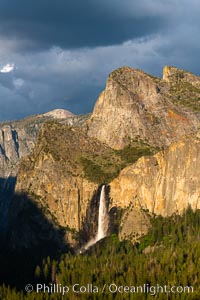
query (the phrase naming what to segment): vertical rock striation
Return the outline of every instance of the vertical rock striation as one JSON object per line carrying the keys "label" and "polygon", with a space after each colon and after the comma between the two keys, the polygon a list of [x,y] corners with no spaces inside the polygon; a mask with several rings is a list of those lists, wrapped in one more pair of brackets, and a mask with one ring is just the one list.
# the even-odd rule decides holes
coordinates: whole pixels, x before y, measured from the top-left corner
{"label": "vertical rock striation", "polygon": [[110,183],[110,195],[113,200],[113,205],[124,207],[126,207],[131,204],[135,207],[147,209],[152,213],[165,216],[171,215],[174,213],[180,213],[190,205],[194,209],[200,208],[200,140],[198,136],[186,137],[178,142],[173,144],[166,150],[158,153],[152,156],[140,158],[135,164],[129,166],[122,170],[119,176]]}
{"label": "vertical rock striation", "polygon": [[[93,113],[88,123],[89,130],[88,131],[89,136],[95,137],[101,141],[107,143],[111,148],[120,149],[130,143],[130,140],[140,139],[159,147],[165,146],[178,139],[182,136],[196,131],[199,123],[197,116],[191,111],[184,108],[185,107],[175,105],[171,100],[170,87],[167,78],[169,78],[167,68],[164,69],[164,80],[151,76],[139,70],[132,69],[128,67],[123,67],[114,71],[109,75],[105,89],[99,97],[95,105]],[[196,76],[198,84],[200,83],[200,78]]]}

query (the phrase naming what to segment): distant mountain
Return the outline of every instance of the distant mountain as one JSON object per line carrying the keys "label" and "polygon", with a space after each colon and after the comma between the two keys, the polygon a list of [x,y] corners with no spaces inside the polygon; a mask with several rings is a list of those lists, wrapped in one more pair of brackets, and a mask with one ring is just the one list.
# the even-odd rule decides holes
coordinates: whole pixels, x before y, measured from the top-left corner
{"label": "distant mountain", "polygon": [[74,114],[66,110],[62,109],[55,109],[51,111],[43,114],[41,116],[47,117],[51,117],[55,119],[64,119],[69,118],[75,116]]}

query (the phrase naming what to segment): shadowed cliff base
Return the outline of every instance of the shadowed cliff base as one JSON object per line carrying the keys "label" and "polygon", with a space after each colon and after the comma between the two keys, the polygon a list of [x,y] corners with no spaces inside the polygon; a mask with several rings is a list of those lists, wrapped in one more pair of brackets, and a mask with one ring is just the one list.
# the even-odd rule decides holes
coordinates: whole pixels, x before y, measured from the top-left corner
{"label": "shadowed cliff base", "polygon": [[52,259],[58,259],[63,252],[69,252],[70,250],[66,240],[66,232],[60,227],[54,225],[52,221],[45,216],[42,210],[30,197],[22,193],[20,194],[14,194],[11,201],[8,214],[8,225],[6,235],[0,239],[0,263],[1,267],[0,272],[0,283],[5,283],[18,288],[24,287],[24,284],[28,282],[34,282],[34,275],[36,266],[41,264],[44,259],[49,256]]}
{"label": "shadowed cliff base", "polygon": [[10,176],[4,178],[0,178],[0,236],[5,236],[7,227],[9,206],[10,206],[10,202],[14,193],[16,182],[16,176],[12,176],[8,175]]}

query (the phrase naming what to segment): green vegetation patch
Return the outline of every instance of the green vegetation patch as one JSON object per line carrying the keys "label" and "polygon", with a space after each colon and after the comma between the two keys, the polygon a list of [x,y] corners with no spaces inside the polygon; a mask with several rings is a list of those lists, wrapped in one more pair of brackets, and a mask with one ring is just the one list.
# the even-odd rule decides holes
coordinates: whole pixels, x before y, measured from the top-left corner
{"label": "green vegetation patch", "polygon": [[194,86],[190,83],[185,81],[181,81],[176,84],[174,84],[172,83],[170,88],[171,100],[174,104],[178,105],[183,106],[190,109],[195,112],[199,112],[200,110],[200,89]]}
{"label": "green vegetation patch", "polygon": [[120,150],[117,150],[116,152],[121,158],[124,163],[124,166],[126,166],[135,162],[141,157],[144,156],[152,155],[159,151],[160,149],[157,147],[150,146],[150,145],[142,141],[131,141],[129,145]]}
{"label": "green vegetation patch", "polygon": [[108,153],[104,152],[101,156],[97,155],[93,155],[89,157],[81,157],[80,161],[83,167],[85,177],[89,180],[98,183],[108,183],[116,177],[117,177],[120,171],[125,167],[136,162],[140,157],[145,156],[151,155],[159,151],[159,148],[153,147],[141,141],[131,141],[129,145],[120,150],[114,150],[110,149]]}
{"label": "green vegetation patch", "polygon": [[84,172],[85,177],[90,181],[98,183],[108,183],[118,175],[120,170],[121,163],[118,163],[119,165],[112,163],[108,163],[108,165],[105,164],[106,161],[103,162],[103,164],[99,164],[92,160],[87,158],[81,157],[81,162],[83,166]]}

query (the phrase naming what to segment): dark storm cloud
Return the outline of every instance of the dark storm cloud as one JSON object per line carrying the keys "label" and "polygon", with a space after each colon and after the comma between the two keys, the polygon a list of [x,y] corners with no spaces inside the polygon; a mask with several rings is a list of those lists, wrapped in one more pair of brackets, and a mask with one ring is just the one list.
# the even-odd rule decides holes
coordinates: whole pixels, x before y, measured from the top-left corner
{"label": "dark storm cloud", "polygon": [[11,90],[14,89],[14,85],[13,81],[12,74],[8,73],[1,73],[0,71],[0,85],[1,85]]}
{"label": "dark storm cloud", "polygon": [[118,44],[130,39],[136,38],[158,32],[166,22],[165,18],[158,13],[149,13],[149,10],[144,10],[146,0],[138,1],[126,0],[122,1],[116,0],[59,0],[36,0],[32,1],[24,0],[0,0],[0,35],[9,38],[16,39],[21,42],[17,46],[21,48],[40,49],[48,48],[54,45],[66,48],[70,48],[93,47],[103,45],[109,45]]}
{"label": "dark storm cloud", "polygon": [[0,0],[0,120],[21,118],[30,114],[43,113],[55,108],[62,108],[70,110],[75,113],[82,113],[91,112],[94,104],[99,94],[105,85],[108,74],[114,69],[124,65],[141,69],[151,74],[160,76],[164,65],[172,65],[200,74],[199,60],[200,44],[199,36],[200,26],[200,9],[199,0],[113,0]]}

